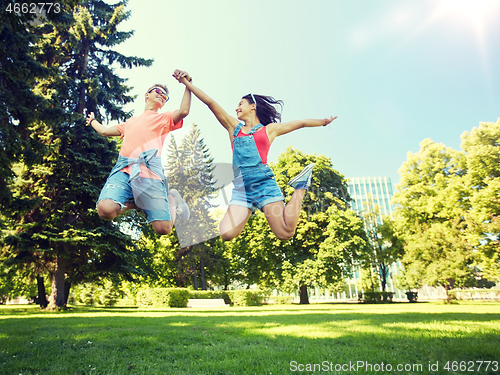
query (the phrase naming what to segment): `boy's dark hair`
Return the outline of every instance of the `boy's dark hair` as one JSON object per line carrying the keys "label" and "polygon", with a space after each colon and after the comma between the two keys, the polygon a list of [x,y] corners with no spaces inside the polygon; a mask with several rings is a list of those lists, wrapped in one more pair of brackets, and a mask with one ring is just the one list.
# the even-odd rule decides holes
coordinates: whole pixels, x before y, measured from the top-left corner
{"label": "boy's dark hair", "polygon": [[[281,112],[284,104],[282,100],[277,100],[270,96],[266,96],[253,94],[256,102],[256,113],[262,125],[266,125],[270,123],[281,122]],[[255,103],[250,93],[242,98],[247,100],[251,104]],[[280,106],[279,112],[275,106]]]}

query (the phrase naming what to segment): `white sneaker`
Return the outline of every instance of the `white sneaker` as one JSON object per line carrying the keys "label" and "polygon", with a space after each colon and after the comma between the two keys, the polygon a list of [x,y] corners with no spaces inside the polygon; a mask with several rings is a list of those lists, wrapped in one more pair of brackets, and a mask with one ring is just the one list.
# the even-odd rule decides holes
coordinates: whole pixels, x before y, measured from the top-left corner
{"label": "white sneaker", "polygon": [[190,211],[188,206],[179,193],[176,189],[171,189],[169,193],[176,198],[176,212],[179,217],[184,220],[188,220],[190,216]]}

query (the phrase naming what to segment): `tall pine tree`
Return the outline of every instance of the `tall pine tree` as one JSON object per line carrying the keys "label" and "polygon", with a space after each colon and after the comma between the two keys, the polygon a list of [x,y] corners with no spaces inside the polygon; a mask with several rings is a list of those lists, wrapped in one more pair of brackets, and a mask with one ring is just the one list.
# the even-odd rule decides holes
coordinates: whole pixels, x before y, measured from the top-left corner
{"label": "tall pine tree", "polygon": [[7,238],[6,242],[12,258],[28,262],[37,261],[49,265],[52,282],[52,288],[49,308],[63,307],[66,303],[71,283],[79,282],[108,274],[129,274],[140,270],[140,252],[134,248],[129,236],[121,233],[116,223],[103,221],[97,215],[95,204],[99,193],[113,165],[117,154],[115,144],[100,136],[91,128],[85,126],[84,109],[95,112],[98,119],[118,120],[123,121],[131,115],[121,108],[134,99],[127,94],[130,89],[126,84],[126,80],[114,74],[114,66],[125,68],[151,65],[152,61],[140,58],[124,56],[111,48],[128,39],[134,33],[118,31],[118,25],[129,17],[130,13],[125,10],[126,1],[111,5],[101,1],[88,0],[70,8],[66,7],[59,17],[38,26],[42,36],[38,42],[35,60],[51,71],[50,77],[38,81],[33,91],[42,94],[49,104],[33,128],[33,138],[46,146],[39,163],[27,167],[19,179],[23,181],[17,193],[19,197],[32,199],[32,205],[14,215],[16,234]]}
{"label": "tall pine tree", "polygon": [[179,267],[179,281],[183,284],[188,283],[188,278],[192,278],[193,284],[197,290],[198,268],[201,281],[201,288],[206,290],[206,281],[205,274],[206,268],[214,268],[216,257],[212,250],[212,241],[218,234],[216,230],[217,226],[209,211],[213,206],[211,201],[216,195],[213,185],[213,160],[207,147],[204,143],[197,126],[193,124],[189,133],[183,139],[179,148],[173,136],[168,147],[167,162],[167,176],[170,188],[176,188],[181,194],[190,208],[191,215],[188,221],[176,220],[176,232],[181,247],[178,252],[177,259]]}

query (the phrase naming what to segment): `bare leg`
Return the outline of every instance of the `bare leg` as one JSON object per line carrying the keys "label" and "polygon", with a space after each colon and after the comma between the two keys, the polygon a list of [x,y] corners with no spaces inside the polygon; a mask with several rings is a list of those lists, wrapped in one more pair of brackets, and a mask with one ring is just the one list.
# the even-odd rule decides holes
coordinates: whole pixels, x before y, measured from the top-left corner
{"label": "bare leg", "polygon": [[136,208],[135,204],[131,202],[126,202],[123,209],[120,204],[110,199],[105,199],[100,201],[99,200],[97,207],[99,216],[106,220],[112,220],[119,215],[131,209]]}
{"label": "bare leg", "polygon": [[285,207],[284,203],[281,201],[268,204],[263,207],[263,211],[274,234],[281,240],[289,240],[295,233],[298,222],[303,199],[306,191],[305,189],[295,190],[290,200]]}
{"label": "bare leg", "polygon": [[221,234],[221,238],[225,241],[231,240],[235,238],[240,234],[248,220],[252,212],[251,210],[245,207],[233,205],[229,205],[228,209],[220,223],[219,227]]}
{"label": "bare leg", "polygon": [[172,231],[176,216],[176,198],[171,195],[168,196],[169,208],[172,218],[170,221],[160,220],[156,221],[152,221],[151,224],[153,228],[157,234],[164,235],[168,234]]}

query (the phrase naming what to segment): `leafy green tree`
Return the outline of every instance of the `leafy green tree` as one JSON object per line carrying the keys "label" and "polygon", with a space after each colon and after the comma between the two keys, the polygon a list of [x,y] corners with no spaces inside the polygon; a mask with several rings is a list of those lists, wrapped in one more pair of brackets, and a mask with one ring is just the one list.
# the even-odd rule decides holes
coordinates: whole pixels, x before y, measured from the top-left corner
{"label": "leafy green tree", "polygon": [[385,292],[389,275],[390,265],[396,262],[403,255],[403,241],[396,235],[394,222],[388,216],[382,217],[380,214],[380,207],[376,205],[374,206],[371,199],[368,199],[364,205],[366,209],[362,216],[365,224],[365,228],[372,251],[366,252],[366,258],[363,263],[365,269],[366,267],[371,275],[371,268],[376,269],[380,277],[380,283],[383,291]]}
{"label": "leafy green tree", "polygon": [[123,111],[122,106],[134,99],[126,94],[131,89],[114,72],[113,64],[126,68],[151,64],[150,60],[125,56],[111,49],[130,37],[133,33],[118,31],[117,26],[129,17],[129,12],[124,10],[125,2],[110,5],[102,1],[88,1],[61,12],[59,18],[52,19],[39,26],[41,36],[36,46],[35,60],[51,71],[50,77],[38,80],[32,91],[42,94],[48,104],[32,129],[32,137],[45,146],[39,162],[27,167],[17,178],[22,181],[17,192],[20,198],[31,201],[31,205],[10,214],[16,234],[6,238],[5,243],[11,256],[28,264],[34,262],[45,264],[50,270],[52,280],[50,309],[65,306],[71,284],[93,279],[106,274],[130,274],[140,272],[142,252],[135,249],[129,236],[122,233],[117,223],[105,222],[98,217],[95,208],[95,202],[116,157],[115,144],[98,135],[84,124],[84,108],[88,109],[111,120],[125,120],[130,114]]}
{"label": "leafy green tree", "polygon": [[495,122],[481,122],[478,128],[473,128],[471,132],[465,132],[462,136],[462,142],[461,146],[466,155],[467,169],[466,182],[470,189],[470,200],[471,208],[470,215],[476,225],[471,230],[477,237],[477,265],[485,277],[493,280],[500,281],[500,118]]}
{"label": "leafy green tree", "polygon": [[257,284],[264,288],[276,288],[289,291],[292,289],[299,290],[301,303],[308,303],[308,286],[313,285],[329,286],[336,285],[343,275],[349,274],[354,264],[366,250],[366,237],[364,233],[362,221],[351,211],[346,209],[349,198],[345,179],[333,168],[330,160],[324,156],[308,155],[289,147],[279,158],[277,163],[271,166],[281,189],[290,194],[294,190],[287,186],[288,181],[302,170],[304,166],[312,162],[316,162],[312,184],[305,196],[296,232],[291,240],[284,242],[277,239],[270,229],[264,215],[259,212],[251,217],[239,237],[234,240],[230,254],[231,262],[241,265],[240,280],[248,285]]}
{"label": "leafy green tree", "polygon": [[472,261],[473,253],[468,231],[471,225],[468,215],[470,207],[469,192],[465,179],[467,169],[464,153],[433,142],[428,139],[422,142],[420,151],[416,154],[408,153],[408,159],[400,169],[401,180],[394,198],[396,222],[406,244],[402,260],[409,285],[427,284],[432,286],[441,285],[447,290],[468,283],[473,273]]}
{"label": "leafy green tree", "polygon": [[440,223],[434,223],[430,225],[422,225],[421,229],[408,237],[404,255],[402,261],[405,268],[405,276],[413,284],[435,286],[443,286],[447,292],[454,288],[475,286],[473,263],[473,248],[458,226],[451,221]]}

